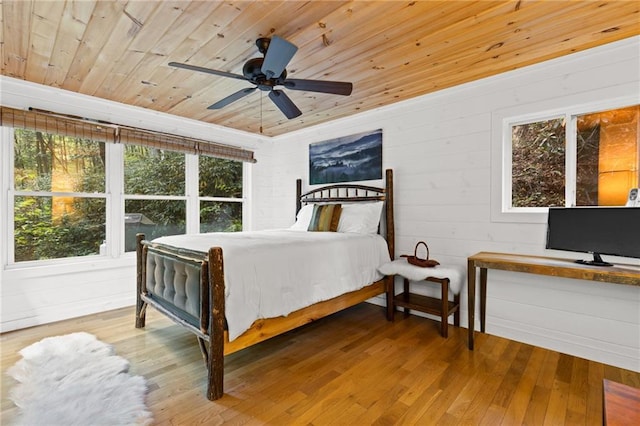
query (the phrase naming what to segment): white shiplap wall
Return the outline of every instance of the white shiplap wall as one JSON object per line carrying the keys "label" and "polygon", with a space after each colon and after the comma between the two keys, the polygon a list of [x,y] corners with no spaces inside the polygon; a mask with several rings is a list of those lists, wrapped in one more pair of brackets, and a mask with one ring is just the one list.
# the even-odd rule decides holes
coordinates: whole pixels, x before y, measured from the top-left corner
{"label": "white shiplap wall", "polygon": [[[395,170],[397,254],[411,252],[416,240],[428,240],[432,256],[439,261],[464,266],[467,256],[481,250],[561,255],[544,251],[545,224],[491,222],[492,171],[492,154],[495,150],[494,118],[512,111],[550,109],[639,93],[640,38],[636,38],[447,90],[274,139],[263,138],[54,89],[1,78],[2,104],[16,107],[29,106],[134,125],[150,125],[155,129],[217,140],[255,149],[258,160],[249,173],[251,205],[248,221],[254,230],[289,226],[294,220],[295,178],[308,178],[308,143],[382,127],[384,134],[384,166]],[[487,332],[640,371],[640,288],[490,271]],[[133,257],[114,258],[98,259],[74,265],[8,269],[3,265],[0,275],[1,332],[133,304],[135,274]],[[0,183],[5,189],[8,170],[1,170]],[[0,258],[6,259],[6,242],[0,242]],[[2,208],[0,219],[3,235],[7,219]],[[462,323],[466,325],[466,304],[462,312]]]}
{"label": "white shiplap wall", "polygon": [[[546,223],[513,223],[492,221],[491,197],[500,187],[492,184],[492,157],[500,147],[498,117],[563,108],[607,99],[630,98],[640,102],[640,37],[624,41],[450,89],[349,118],[275,138],[269,159],[273,192],[269,201],[261,200],[263,216],[256,227],[288,226],[293,220],[293,181],[300,176],[308,182],[308,145],[315,142],[368,130],[383,128],[383,168],[394,168],[397,254],[412,253],[415,243],[420,240],[428,241],[432,257],[442,262],[466,267],[466,257],[480,251],[489,251],[570,257],[571,253],[545,251]],[[607,284],[496,271],[489,271],[487,332],[630,369],[640,372],[640,287]],[[466,298],[463,293],[462,325],[467,323]],[[640,264],[637,260],[613,258],[619,262]]]}

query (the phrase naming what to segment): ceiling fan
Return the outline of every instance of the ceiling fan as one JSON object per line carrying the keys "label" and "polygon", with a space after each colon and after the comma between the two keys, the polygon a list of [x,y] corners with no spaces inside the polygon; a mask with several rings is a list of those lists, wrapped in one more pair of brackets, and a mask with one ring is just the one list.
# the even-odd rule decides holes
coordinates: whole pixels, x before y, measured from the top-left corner
{"label": "ceiling fan", "polygon": [[236,74],[188,64],[175,62],[169,62],[170,66],[247,81],[256,86],[242,89],[209,106],[208,109],[220,109],[248,95],[258,89],[269,92],[269,97],[288,119],[292,119],[301,115],[302,113],[285,92],[275,88],[282,85],[286,89],[343,95],[348,96],[352,91],[352,83],[346,82],[299,79],[287,79],[287,72],[285,68],[297,51],[298,47],[277,35],[270,38],[260,38],[256,40],[256,45],[264,57],[250,59],[243,65],[243,75]]}

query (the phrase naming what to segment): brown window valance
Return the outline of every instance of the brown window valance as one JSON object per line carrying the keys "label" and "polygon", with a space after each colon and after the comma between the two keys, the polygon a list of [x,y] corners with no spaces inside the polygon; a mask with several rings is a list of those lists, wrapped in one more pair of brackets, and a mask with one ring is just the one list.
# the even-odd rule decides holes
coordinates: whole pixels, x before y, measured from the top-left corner
{"label": "brown window valance", "polygon": [[0,110],[0,125],[9,127],[26,129],[90,139],[104,142],[132,144],[187,153],[255,163],[253,151],[199,139],[121,125],[78,117],[37,110],[23,110],[2,106]]}

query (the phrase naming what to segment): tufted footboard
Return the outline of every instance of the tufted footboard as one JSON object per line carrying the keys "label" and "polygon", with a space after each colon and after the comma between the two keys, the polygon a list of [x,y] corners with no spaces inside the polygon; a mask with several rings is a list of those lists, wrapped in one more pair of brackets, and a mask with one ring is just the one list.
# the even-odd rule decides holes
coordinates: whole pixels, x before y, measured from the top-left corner
{"label": "tufted footboard", "polygon": [[199,252],[151,243],[145,240],[143,234],[137,234],[137,283],[136,328],[143,328],[145,324],[146,307],[150,305],[184,327],[196,334],[209,374],[207,393],[208,399],[213,400],[220,398],[223,394],[224,348],[224,282],[222,249],[218,247],[211,248],[205,256]]}

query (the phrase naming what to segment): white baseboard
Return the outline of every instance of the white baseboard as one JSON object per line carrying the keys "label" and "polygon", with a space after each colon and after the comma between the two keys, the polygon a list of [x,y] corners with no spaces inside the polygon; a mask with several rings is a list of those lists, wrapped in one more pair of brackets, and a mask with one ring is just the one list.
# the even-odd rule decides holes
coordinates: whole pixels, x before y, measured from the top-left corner
{"label": "white baseboard", "polygon": [[[123,296],[116,296],[106,299],[101,299],[88,301],[80,306],[76,303],[72,305],[59,306],[48,309],[40,309],[36,315],[28,316],[21,318],[0,323],[0,333],[4,333],[15,330],[42,325],[50,323],[79,317],[135,305],[135,294]],[[134,319],[132,316],[132,327],[134,323]]]}
{"label": "white baseboard", "polygon": [[487,318],[487,329],[489,334],[498,336],[567,354],[640,373],[640,354],[636,349],[598,340],[586,338],[563,332],[538,328],[534,326],[511,322],[501,319]]}

